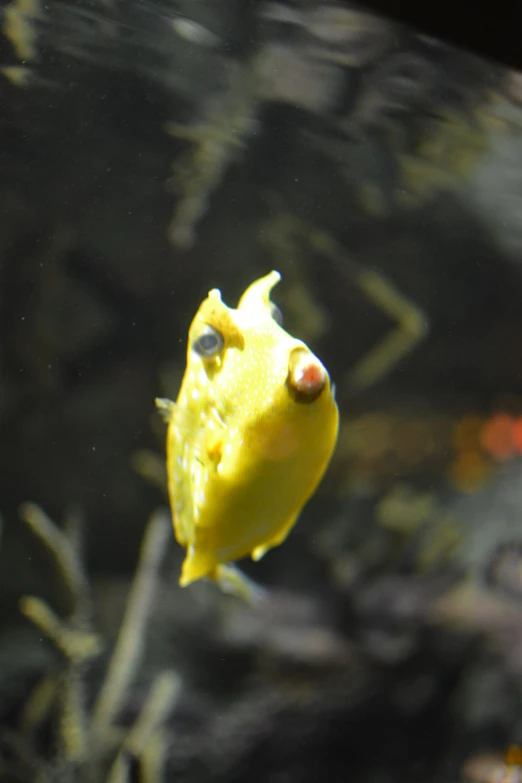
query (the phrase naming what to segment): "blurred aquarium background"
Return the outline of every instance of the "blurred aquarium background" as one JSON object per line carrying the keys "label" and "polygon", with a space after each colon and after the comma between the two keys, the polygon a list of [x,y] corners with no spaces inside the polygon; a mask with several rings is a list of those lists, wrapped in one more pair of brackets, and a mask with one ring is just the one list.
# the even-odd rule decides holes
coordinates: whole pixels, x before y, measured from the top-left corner
{"label": "blurred aquarium background", "polygon": [[[310,783],[317,781],[484,783],[522,780],[522,204],[522,73],[346,3],[298,0],[13,0],[1,4],[0,105],[0,779],[4,783]],[[164,426],[154,408],[155,396],[176,396],[184,367],[187,328],[206,291],[217,286],[232,307],[249,282],[275,268],[284,276],[275,293],[289,331],[307,342],[324,361],[336,384],[341,417],[340,441],[326,477],[285,544],[244,569],[271,592],[268,602],[253,609],[203,582],[182,590],[177,583],[183,553],[173,537],[164,489]]]}

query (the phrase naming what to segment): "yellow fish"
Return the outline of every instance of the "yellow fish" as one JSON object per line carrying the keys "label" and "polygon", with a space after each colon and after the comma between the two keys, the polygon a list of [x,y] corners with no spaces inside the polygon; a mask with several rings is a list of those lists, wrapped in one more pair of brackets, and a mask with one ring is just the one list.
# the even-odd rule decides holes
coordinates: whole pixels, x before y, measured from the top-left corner
{"label": "yellow fish", "polygon": [[317,487],[327,467],[337,439],[339,414],[327,370],[306,345],[283,330],[279,310],[270,300],[270,292],[280,279],[280,274],[275,271],[249,285],[235,310],[224,305],[219,289],[211,290],[199,309],[189,329],[186,370],[176,403],[161,399],[155,401],[168,423],[167,450],[168,487],[176,539],[186,550],[180,581],[182,587],[205,576],[225,584],[232,572],[225,565],[250,554],[255,561],[285,539],[303,507]]}

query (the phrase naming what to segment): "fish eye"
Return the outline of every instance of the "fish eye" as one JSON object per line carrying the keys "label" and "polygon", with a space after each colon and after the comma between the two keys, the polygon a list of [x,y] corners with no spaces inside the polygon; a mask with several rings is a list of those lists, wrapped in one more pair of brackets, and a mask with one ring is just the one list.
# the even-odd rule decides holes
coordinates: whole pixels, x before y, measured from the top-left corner
{"label": "fish eye", "polygon": [[270,302],[271,316],[276,323],[281,327],[283,326],[284,320],[282,312],[278,306],[272,302]]}
{"label": "fish eye", "polygon": [[197,339],[193,343],[192,348],[196,353],[205,358],[212,358],[222,351],[224,344],[224,339],[220,332],[219,332],[210,325],[206,325],[206,327]]}

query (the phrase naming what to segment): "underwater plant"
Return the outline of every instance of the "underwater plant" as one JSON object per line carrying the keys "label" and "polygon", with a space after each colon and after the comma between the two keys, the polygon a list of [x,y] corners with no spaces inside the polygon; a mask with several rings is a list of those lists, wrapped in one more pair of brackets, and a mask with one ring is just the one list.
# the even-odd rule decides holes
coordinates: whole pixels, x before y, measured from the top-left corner
{"label": "underwater plant", "polygon": [[36,504],[26,503],[20,508],[21,517],[54,558],[70,607],[66,618],[59,617],[45,601],[35,596],[24,596],[20,602],[20,610],[52,643],[61,656],[59,672],[48,673],[39,681],[22,708],[17,729],[1,735],[0,776],[3,781],[26,783],[62,780],[84,782],[124,783],[135,778],[133,770],[138,769],[138,780],[149,783],[162,781],[167,746],[164,724],[176,704],[180,689],[180,678],[174,670],[161,671],[156,677],[134,723],[130,727],[121,725],[121,715],[137,672],[144,646],[146,624],[151,613],[160,564],[170,537],[170,524],[165,511],[154,512],[147,525],[141,547],[138,565],[128,596],[124,615],[106,671],[93,703],[89,703],[87,681],[91,664],[102,652],[101,639],[93,627],[91,589],[80,556],[80,538],[77,518],[72,516],[62,531]]}

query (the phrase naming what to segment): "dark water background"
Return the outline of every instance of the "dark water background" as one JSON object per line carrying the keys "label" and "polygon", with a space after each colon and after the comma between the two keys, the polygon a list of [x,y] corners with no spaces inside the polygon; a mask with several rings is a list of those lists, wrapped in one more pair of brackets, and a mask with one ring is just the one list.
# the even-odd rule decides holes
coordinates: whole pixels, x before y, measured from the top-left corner
{"label": "dark water background", "polygon": [[[5,781],[297,781],[492,781],[495,775],[522,775],[513,746],[522,741],[520,685],[522,662],[522,488],[522,77],[519,73],[349,6],[317,2],[177,2],[20,0],[2,4],[0,108],[0,474],[2,529],[0,556],[0,780]],[[167,500],[154,479],[162,469],[164,429],[154,409],[155,395],[175,397],[183,371],[187,325],[209,289],[217,286],[231,307],[252,280],[275,267],[284,276],[275,293],[289,331],[305,340],[324,361],[337,385],[342,420],[339,445],[326,477],[286,544],[245,570],[271,590],[263,608],[250,609],[203,583],[182,590],[176,585],[182,555],[161,515],[153,518],[144,568],[116,659],[111,657],[148,520]],[[51,518],[43,521],[33,507],[21,514],[36,521],[37,536],[20,520],[20,503],[36,502]],[[42,617],[47,605],[57,614],[54,640],[47,615],[38,631],[21,613]],[[125,674],[118,694],[99,706],[114,671]],[[39,596],[45,604],[23,604],[23,595]],[[57,545],[51,520],[66,532]]]}

